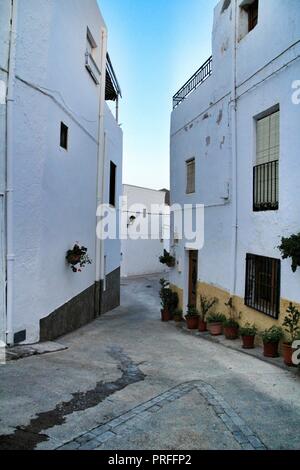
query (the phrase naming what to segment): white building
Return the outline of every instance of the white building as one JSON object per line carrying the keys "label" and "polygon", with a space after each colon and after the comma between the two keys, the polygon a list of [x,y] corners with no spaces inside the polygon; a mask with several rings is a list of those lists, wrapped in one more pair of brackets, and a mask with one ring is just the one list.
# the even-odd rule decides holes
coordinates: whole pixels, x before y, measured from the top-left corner
{"label": "white building", "polygon": [[130,185],[123,185],[123,193],[126,203],[122,209],[122,217],[126,228],[126,232],[121,242],[122,259],[121,266],[121,276],[123,277],[166,272],[168,270],[165,265],[160,263],[159,258],[163,254],[164,249],[169,250],[170,225],[169,196],[169,191],[165,190],[157,190]]}
{"label": "white building", "polygon": [[[0,323],[1,339],[8,344],[52,339],[84,324],[119,302],[120,242],[104,243],[96,238],[96,208],[99,203],[108,201],[108,194],[114,191],[117,202],[121,191],[122,165],[122,132],[104,100],[118,100],[120,90],[107,54],[107,29],[95,0],[50,1],[42,0],[1,0],[0,5],[0,90],[4,90],[4,100],[0,100],[0,203]],[[77,242],[87,247],[92,263],[79,273],[73,273],[66,261],[66,252]]]}
{"label": "white building", "polygon": [[300,131],[300,100],[295,100],[295,81],[300,79],[300,7],[298,0],[221,0],[215,8],[212,38],[212,56],[181,89],[174,97],[171,130],[171,203],[203,203],[205,207],[205,244],[200,253],[186,250],[184,240],[173,246],[180,269],[173,269],[171,279],[174,289],[178,291],[183,307],[190,303],[199,304],[200,293],[220,299],[217,309],[226,313],[224,303],[231,295],[237,310],[242,312],[242,322],[255,322],[260,329],[281,323],[289,300],[300,305],[300,271],[292,273],[290,260],[282,260],[278,247],[281,237],[300,232],[300,166],[299,161]]}

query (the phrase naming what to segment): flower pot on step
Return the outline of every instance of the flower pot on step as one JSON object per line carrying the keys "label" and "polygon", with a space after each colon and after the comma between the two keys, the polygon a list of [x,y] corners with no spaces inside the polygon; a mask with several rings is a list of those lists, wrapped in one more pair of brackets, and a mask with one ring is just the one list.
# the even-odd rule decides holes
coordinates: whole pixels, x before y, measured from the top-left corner
{"label": "flower pot on step", "polygon": [[197,316],[188,316],[188,315],[185,317],[186,319],[187,328],[191,330],[195,330],[198,329],[199,317]]}
{"label": "flower pot on step", "polygon": [[165,308],[161,310],[161,321],[166,322],[170,321],[172,318],[170,312],[168,308]]}
{"label": "flower pot on step", "polygon": [[243,349],[254,349],[255,336],[251,335],[245,335],[241,337],[243,338],[242,339],[243,345],[242,344]]}
{"label": "flower pot on step", "polygon": [[224,326],[223,330],[225,335],[226,339],[233,340],[237,339],[238,338],[238,334],[239,330],[238,327],[232,326]]}
{"label": "flower pot on step", "polygon": [[275,358],[279,356],[278,350],[279,342],[267,342],[269,343],[264,342],[264,356],[266,357]]}
{"label": "flower pot on step", "polygon": [[199,331],[202,332],[206,332],[207,330],[207,322],[201,319],[199,321]]}
{"label": "flower pot on step", "polygon": [[209,323],[208,326],[209,331],[212,336],[218,336],[222,334],[223,328],[223,324],[220,322],[216,323]]}
{"label": "flower pot on step", "polygon": [[283,343],[282,346],[282,350],[284,362],[287,366],[291,366],[290,367],[295,365],[292,360],[292,356],[295,350],[296,349],[293,349],[291,345],[286,343]]}

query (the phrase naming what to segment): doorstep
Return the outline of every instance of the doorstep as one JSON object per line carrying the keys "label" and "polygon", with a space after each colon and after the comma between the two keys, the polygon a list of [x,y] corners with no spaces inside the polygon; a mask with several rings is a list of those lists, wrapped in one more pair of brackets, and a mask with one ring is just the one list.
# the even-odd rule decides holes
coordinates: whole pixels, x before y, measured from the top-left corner
{"label": "doorstep", "polygon": [[246,350],[242,348],[241,339],[231,340],[226,339],[224,335],[218,336],[213,336],[208,332],[200,332],[196,330],[190,330],[186,327],[185,322],[177,323],[172,321],[171,323],[178,329],[182,332],[214,343],[219,344],[229,349],[237,351],[246,355],[254,357],[264,362],[271,364],[284,370],[290,372],[295,376],[300,377],[300,367],[289,367],[285,365],[281,356],[277,358],[268,358],[263,355],[263,351],[261,346],[257,346],[253,349]]}
{"label": "doorstep", "polygon": [[6,361],[13,361],[21,359],[35,355],[42,355],[62,351],[68,349],[67,346],[61,344],[56,342],[50,341],[45,341],[47,342],[42,342],[34,344],[28,345],[20,345],[9,347],[5,349]]}

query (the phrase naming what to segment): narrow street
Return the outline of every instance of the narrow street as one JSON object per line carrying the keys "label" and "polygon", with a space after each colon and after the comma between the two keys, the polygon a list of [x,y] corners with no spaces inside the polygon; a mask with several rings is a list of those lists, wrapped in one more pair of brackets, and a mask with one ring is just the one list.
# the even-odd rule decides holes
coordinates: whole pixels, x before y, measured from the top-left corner
{"label": "narrow street", "polygon": [[161,323],[157,275],[122,280],[121,307],[101,317],[92,323],[57,341],[68,348],[63,351],[11,361],[0,367],[1,394],[0,409],[0,449],[135,449],[300,449],[300,400],[299,377],[265,362],[203,339],[186,334],[172,323]]}

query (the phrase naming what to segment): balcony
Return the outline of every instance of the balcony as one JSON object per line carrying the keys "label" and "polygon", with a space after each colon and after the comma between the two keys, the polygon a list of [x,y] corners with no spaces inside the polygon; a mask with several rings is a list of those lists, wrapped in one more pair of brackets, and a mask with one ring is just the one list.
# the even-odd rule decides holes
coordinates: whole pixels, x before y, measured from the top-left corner
{"label": "balcony", "polygon": [[257,211],[261,211],[278,210],[279,206],[279,161],[277,160],[267,163],[258,165],[254,167],[253,200],[253,210],[257,212]]}
{"label": "balcony", "polygon": [[173,97],[173,110],[206,80],[210,76],[212,72],[212,55],[196,72],[182,87]]}

